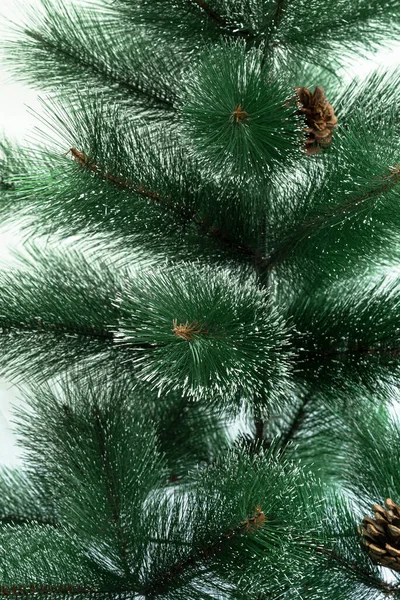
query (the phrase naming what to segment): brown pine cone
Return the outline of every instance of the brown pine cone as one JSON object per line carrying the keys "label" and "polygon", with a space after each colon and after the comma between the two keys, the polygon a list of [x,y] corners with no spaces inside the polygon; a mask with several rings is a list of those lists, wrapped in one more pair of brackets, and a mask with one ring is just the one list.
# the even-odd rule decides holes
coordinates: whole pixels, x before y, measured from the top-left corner
{"label": "brown pine cone", "polygon": [[299,102],[298,114],[305,115],[307,126],[305,130],[307,135],[304,149],[307,155],[317,154],[332,143],[333,131],[337,124],[337,118],[334,112],[334,109],[325,96],[323,87],[316,86],[313,93],[307,87],[297,87],[296,92]]}
{"label": "brown pine cone", "polygon": [[385,500],[386,509],[380,505],[374,505],[372,509],[375,515],[375,519],[368,517],[364,517],[362,524],[358,527],[358,531],[361,536],[361,541],[369,556],[374,563],[400,572],[400,507],[389,498]]}

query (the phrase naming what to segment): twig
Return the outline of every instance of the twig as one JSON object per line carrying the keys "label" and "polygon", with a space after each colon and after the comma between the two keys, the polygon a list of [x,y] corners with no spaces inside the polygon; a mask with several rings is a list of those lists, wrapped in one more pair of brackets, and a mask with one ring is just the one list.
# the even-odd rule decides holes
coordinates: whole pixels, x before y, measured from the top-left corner
{"label": "twig", "polygon": [[[340,349],[334,348],[324,351],[318,351],[314,352],[308,351],[305,353],[307,357],[314,358],[317,356],[326,357],[357,355],[363,356],[366,355],[389,355],[393,358],[398,358],[400,355],[400,345],[384,347],[380,346],[371,348],[372,347],[356,346],[345,349]],[[305,360],[301,357],[300,355],[300,360]]]}
{"label": "twig", "polygon": [[20,596],[25,598],[31,596],[38,598],[45,596],[53,595],[69,597],[87,595],[87,596],[104,595],[108,593],[116,593],[113,591],[107,591],[91,588],[81,585],[70,585],[66,584],[62,585],[31,584],[29,585],[16,585],[8,586],[0,585],[0,596],[6,597],[9,596],[16,598]]}
{"label": "twig", "polygon": [[265,433],[266,421],[262,419],[255,419],[254,422],[255,432],[254,441],[262,443],[265,437]]}
{"label": "twig", "polygon": [[133,83],[131,79],[124,77],[116,77],[114,73],[108,68],[85,58],[85,52],[79,52],[79,55],[64,47],[57,46],[39,32],[27,29],[23,32],[32,39],[41,44],[43,48],[54,54],[60,54],[64,57],[71,59],[83,66],[90,69],[96,73],[107,76],[120,86],[119,87],[128,89],[132,93],[143,96],[148,99],[170,110],[175,110],[173,102],[162,97],[153,92]]}
{"label": "twig", "polygon": [[275,13],[273,20],[275,28],[279,28],[278,27],[283,17],[285,12],[285,8],[286,0],[277,0],[277,5]]}
{"label": "twig", "polygon": [[31,517],[12,514],[4,514],[0,516],[0,524],[22,525],[26,524],[30,525],[35,524],[41,524],[39,525],[58,527],[59,525],[55,520],[55,519],[38,516]]}
{"label": "twig", "polygon": [[29,323],[8,320],[3,317],[0,321],[0,335],[7,335],[14,331],[29,332],[34,332],[42,335],[51,334],[55,335],[60,334],[64,334],[76,336],[81,336],[93,339],[107,341],[111,343],[114,339],[114,335],[110,330],[95,328],[88,325],[87,327],[75,326],[73,324],[53,323],[48,323],[40,319],[33,320]]}
{"label": "twig", "polygon": [[373,576],[367,569],[365,569],[356,563],[349,563],[346,559],[330,549],[318,546],[312,547],[312,548],[316,553],[324,555],[341,565],[346,569],[354,573],[373,587],[381,591],[386,595],[392,595],[400,592],[400,589],[398,585],[386,582]]}
{"label": "twig", "polygon": [[296,248],[297,243],[317,233],[321,226],[325,225],[328,219],[334,219],[342,216],[351,211],[356,207],[368,200],[373,199],[389,191],[398,183],[398,179],[394,174],[393,168],[389,168],[389,175],[384,176],[382,185],[377,187],[358,197],[353,198],[338,206],[328,208],[320,214],[316,215],[310,222],[301,224],[286,237],[283,241],[280,248],[276,249],[271,255],[263,260],[261,266],[262,270],[268,271],[273,269],[287,258],[290,253]]}
{"label": "twig", "polygon": [[207,218],[201,219],[197,218],[193,213],[183,210],[169,198],[162,197],[158,192],[151,190],[140,184],[134,181],[118,178],[89,158],[84,152],[73,147],[67,152],[70,152],[74,161],[78,163],[83,167],[94,173],[102,179],[118,187],[131,191],[151,200],[160,206],[170,210],[180,218],[183,222],[195,224],[201,234],[220,242],[222,246],[232,249],[237,253],[251,259],[257,271],[264,259],[258,250],[240,243],[226,235],[221,229],[213,224],[210,224]]}
{"label": "twig", "polygon": [[311,398],[311,393],[302,398],[299,406],[296,412],[292,422],[288,430],[284,435],[281,442],[282,448],[284,452],[289,443],[295,436],[301,427],[304,421],[306,414],[306,409],[309,402]]}
{"label": "twig", "polygon": [[254,34],[250,31],[245,29],[240,29],[235,26],[235,24],[230,22],[215,11],[211,7],[206,0],[190,0],[191,3],[198,6],[208,16],[210,20],[217,24],[219,26],[229,31],[230,34],[236,37],[255,38]]}
{"label": "twig", "polygon": [[101,459],[105,474],[106,492],[108,502],[111,509],[112,517],[115,527],[117,537],[120,548],[120,553],[125,577],[129,580],[131,575],[127,557],[126,535],[123,529],[120,518],[119,492],[116,486],[116,478],[109,460],[108,453],[106,447],[106,441],[102,416],[100,410],[96,406],[93,410],[95,429],[99,446],[99,450]]}
{"label": "twig", "polygon": [[151,582],[144,588],[143,593],[147,600],[152,600],[161,594],[165,593],[168,585],[172,579],[182,574],[185,570],[195,566],[200,561],[205,561],[210,559],[220,550],[222,545],[229,539],[241,533],[246,534],[253,534],[257,529],[261,529],[267,519],[260,506],[255,506],[255,513],[230,531],[222,535],[218,540],[206,547],[195,550],[185,558],[172,565],[155,580]]}

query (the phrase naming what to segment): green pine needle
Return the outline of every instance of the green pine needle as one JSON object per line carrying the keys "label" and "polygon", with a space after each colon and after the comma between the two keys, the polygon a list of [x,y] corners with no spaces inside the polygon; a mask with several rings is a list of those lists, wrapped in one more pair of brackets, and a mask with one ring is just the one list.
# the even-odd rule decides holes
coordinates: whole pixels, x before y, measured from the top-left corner
{"label": "green pine needle", "polygon": [[255,172],[259,174],[268,173],[275,162],[285,160],[299,153],[301,145],[300,124],[295,115],[296,109],[294,90],[286,89],[271,77],[269,69],[263,62],[263,54],[261,50],[254,49],[247,51],[244,43],[231,43],[211,48],[201,59],[187,78],[182,96],[183,132],[191,139],[193,151],[203,157],[207,163],[231,176],[241,177]]}

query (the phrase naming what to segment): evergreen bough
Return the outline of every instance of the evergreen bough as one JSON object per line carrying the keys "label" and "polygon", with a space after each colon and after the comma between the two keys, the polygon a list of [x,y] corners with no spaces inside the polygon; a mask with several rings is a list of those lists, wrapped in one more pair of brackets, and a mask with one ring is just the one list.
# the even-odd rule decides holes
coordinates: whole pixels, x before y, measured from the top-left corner
{"label": "evergreen bough", "polygon": [[400,597],[396,530],[400,517],[400,421],[397,416],[400,351],[400,290],[397,278],[400,189],[399,71],[386,69],[346,82],[346,61],[394,41],[400,32],[399,0],[86,0],[79,3],[43,0],[38,11],[25,0],[25,18],[3,28],[5,57],[16,76],[45,92],[37,138],[27,148],[2,139],[0,150],[0,208],[2,223],[19,226],[26,240],[14,266],[0,271],[1,375],[20,384],[24,403],[14,416],[24,457],[23,467],[0,469],[0,595],[6,598],[190,600],[377,600]]}

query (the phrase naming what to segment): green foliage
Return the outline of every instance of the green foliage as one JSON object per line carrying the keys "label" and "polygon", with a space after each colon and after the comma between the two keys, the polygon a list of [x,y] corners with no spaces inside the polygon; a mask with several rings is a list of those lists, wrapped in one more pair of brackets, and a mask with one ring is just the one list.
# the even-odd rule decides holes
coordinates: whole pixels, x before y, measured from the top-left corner
{"label": "green foliage", "polygon": [[17,77],[31,84],[38,85],[50,93],[62,89],[71,97],[79,97],[83,85],[86,89],[86,99],[93,91],[96,95],[100,92],[109,100],[123,102],[130,119],[143,112],[149,117],[161,117],[167,115],[173,110],[177,89],[176,82],[179,71],[176,64],[176,52],[172,54],[166,45],[161,49],[147,37],[137,35],[133,41],[130,27],[105,6],[100,11],[90,2],[78,9],[59,0],[43,0],[40,11],[24,6],[24,18],[26,25],[15,25],[11,32],[7,32],[6,57]]}
{"label": "green foliage", "polygon": [[390,410],[381,407],[377,409],[370,406],[369,414],[353,412],[353,414],[336,411],[327,411],[327,419],[321,419],[320,431],[316,441],[320,448],[324,448],[322,460],[331,465],[332,477],[344,487],[357,501],[361,517],[370,513],[373,504],[382,504],[387,497],[398,499],[400,495],[400,481],[398,469],[399,457],[400,426],[397,413],[398,403]]}
{"label": "green foliage", "polygon": [[60,523],[66,524],[72,535],[78,537],[82,548],[88,548],[92,561],[103,569],[112,571],[120,576],[139,571],[143,550],[141,539],[143,531],[143,524],[138,516],[149,493],[159,482],[166,478],[166,469],[161,457],[157,458],[157,440],[151,426],[147,428],[148,433],[144,436],[145,427],[144,420],[136,412],[132,414],[128,396],[123,386],[116,386],[104,381],[101,386],[88,383],[84,395],[72,386],[64,385],[61,393],[43,389],[30,403],[35,412],[26,412],[19,419],[28,463],[33,471],[41,474],[56,500]]}
{"label": "green foliage", "polygon": [[[390,38],[395,40],[399,25],[399,15],[398,4],[396,0],[362,0],[355,2],[349,2],[342,0],[334,3],[330,0],[323,0],[317,3],[311,3],[306,0],[282,3],[283,13],[276,35],[277,42],[298,57],[321,64],[329,64],[331,54],[339,61],[356,50],[375,48]],[[388,27],[390,27],[390,36],[388,36]]]}
{"label": "green foliage", "polygon": [[394,0],[362,0],[355,2],[325,0],[313,4],[305,0],[290,2],[282,0],[210,0],[206,2],[198,0],[169,0],[165,2],[150,0],[119,0],[115,3],[124,17],[130,19],[132,24],[151,32],[159,38],[192,50],[205,42],[215,42],[219,35],[229,39],[243,38],[248,45],[264,44],[268,59],[277,57],[281,68],[289,61],[307,61],[328,66],[342,62],[354,52],[379,47],[387,42],[388,37],[395,40],[399,25],[398,3]]}
{"label": "green foliage", "polygon": [[253,282],[241,283],[228,271],[183,267],[166,270],[162,273],[155,271],[136,278],[134,286],[126,288],[116,300],[120,312],[118,334],[115,344],[125,352],[125,361],[130,360],[129,351],[138,347],[143,349],[133,360],[140,371],[142,379],[161,389],[185,388],[192,394],[207,398],[208,396],[232,399],[241,394],[246,400],[256,404],[272,404],[279,399],[280,392],[287,390],[288,358],[288,336],[284,323],[279,317],[263,292],[258,290]]}
{"label": "green foliage", "polygon": [[378,124],[383,129],[389,118],[389,123],[393,115],[398,109],[400,76],[397,68],[393,67],[381,68],[375,70],[363,77],[354,77],[347,86],[336,90],[335,97],[331,98],[343,126],[347,124],[347,120],[356,118],[362,112],[366,123],[371,123]]}
{"label": "green foliage", "polygon": [[185,44],[189,46],[195,43],[200,43],[209,37],[216,41],[220,34],[223,23],[216,20],[201,8],[201,2],[194,0],[187,2],[180,0],[169,0],[165,1],[159,0],[141,0],[137,2],[130,0],[116,0],[115,7],[121,14],[124,19],[128,19],[131,26],[135,26],[148,32],[153,30],[159,40],[163,38],[168,42],[174,41],[176,46]]}
{"label": "green foliage", "polygon": [[300,153],[301,138],[299,120],[295,118],[296,106],[293,90],[286,89],[278,82],[271,78],[269,66],[263,63],[263,52],[257,48],[247,51],[245,43],[231,43],[210,49],[202,58],[187,78],[182,96],[182,107],[184,132],[191,140],[194,151],[203,156],[213,167],[224,171],[228,176],[247,177],[255,173],[268,173],[274,161],[285,160]]}
{"label": "green foliage", "polygon": [[[15,184],[15,191],[2,199],[1,210],[4,218],[14,223],[25,215],[28,233],[32,228],[32,218],[37,232],[65,237],[83,233],[89,246],[93,236],[101,233],[112,234],[114,243],[124,247],[128,244],[144,252],[164,258],[166,254],[172,260],[204,257],[207,262],[248,261],[263,248],[264,227],[255,215],[266,211],[263,185],[249,195],[249,184],[237,186],[228,181],[222,185],[209,172],[204,173],[195,159],[188,156],[187,148],[178,136],[160,127],[149,127],[143,123],[127,123],[121,108],[114,104],[107,106],[101,97],[90,101],[55,103],[50,101],[45,104],[44,126],[50,131],[40,135],[40,144],[24,152],[8,144],[6,165],[13,164],[8,178]],[[247,218],[250,211],[254,218]]]}
{"label": "green foliage", "polygon": [[155,32],[157,36],[176,41],[183,45],[193,46],[195,42],[216,41],[221,34],[227,37],[250,39],[254,41],[258,38],[262,39],[264,33],[272,28],[278,12],[278,3],[273,0],[213,0],[209,2],[203,2],[199,0],[191,0],[187,3],[183,0],[168,0],[163,2],[159,0],[141,0],[137,2],[130,0],[119,0],[115,3],[124,16],[130,19],[133,24]]}
{"label": "green foliage", "polygon": [[311,381],[321,389],[328,389],[333,387],[334,393],[345,392],[349,395],[356,385],[357,393],[384,393],[388,386],[398,381],[399,319],[399,303],[398,282],[381,279],[378,283],[366,285],[364,278],[354,278],[337,284],[316,287],[304,289],[301,295],[293,297],[288,309],[288,317],[292,322],[297,334],[292,340],[299,350],[298,358],[301,376]]}
{"label": "green foliage", "polygon": [[[263,586],[267,575],[273,585],[279,587],[279,562],[264,565],[263,557],[293,550],[290,543],[298,536],[303,540],[311,534],[314,513],[307,519],[300,519],[304,506],[316,483],[292,465],[284,465],[274,453],[251,458],[244,452],[232,451],[209,467],[195,469],[187,481],[187,489],[166,495],[159,488],[167,474],[166,463],[160,454],[154,428],[129,390],[129,384],[118,385],[108,380],[93,382],[82,377],[78,386],[65,381],[54,389],[40,387],[28,400],[30,406],[19,411],[18,427],[31,477],[46,483],[56,500],[59,526],[52,535],[48,528],[7,526],[1,534],[4,540],[13,540],[12,552],[3,559],[9,570],[3,585],[26,586],[28,596],[43,584],[66,588],[79,582],[82,590],[133,592],[150,596],[199,597],[200,586],[215,580],[215,590],[232,588],[228,567],[230,556],[241,556],[241,565],[250,564],[254,559],[251,549],[255,550],[264,576],[252,580]],[[20,531],[25,533],[28,546],[35,535],[39,551],[29,554],[29,560],[15,560],[21,551]],[[246,528],[246,522],[257,512],[256,505],[269,507],[268,520],[256,526]],[[46,574],[46,556],[53,556],[51,570]],[[171,582],[170,591],[164,589],[167,580]],[[299,545],[299,561],[304,557]],[[66,562],[74,550],[74,560]],[[236,576],[243,577],[240,568]]]}
{"label": "green foliage", "polygon": [[[362,548],[356,528],[362,518],[358,510],[341,496],[337,494],[328,494],[325,498],[326,506],[325,511],[326,515],[325,528],[325,546],[316,551],[319,557],[315,564],[311,563],[304,577],[296,587],[296,591],[313,600],[320,598],[322,590],[325,597],[334,600],[367,600],[371,599],[376,600],[386,596],[397,598],[399,593],[396,584],[389,582],[384,572],[371,562]],[[291,598],[289,593],[286,598]]]}
{"label": "green foliage", "polygon": [[1,337],[2,369],[10,377],[29,373],[30,377],[43,379],[71,366],[78,361],[96,357],[100,362],[112,357],[112,335],[107,328],[110,322],[116,321],[117,311],[112,304],[118,284],[113,274],[103,265],[95,269],[86,261],[78,261],[76,252],[68,256],[58,254],[50,255],[33,247],[28,255],[22,257],[21,268],[2,272],[1,277],[0,306],[2,333]]}
{"label": "green foliage", "polygon": [[103,574],[87,556],[79,540],[69,531],[62,530],[49,526],[28,525],[18,526],[6,525],[0,529],[0,570],[2,594],[12,598],[22,594],[26,597],[47,598],[50,594],[54,597],[64,597],[68,592],[75,598],[87,598],[87,592],[82,583],[88,588],[97,588],[99,598],[108,597],[111,590],[117,590],[115,583],[115,577],[111,574]]}
{"label": "green foliage", "polygon": [[[399,152],[399,132],[395,111],[385,119],[385,126],[381,127],[378,120],[366,121],[364,115],[360,113],[347,120],[346,127],[341,129],[335,137],[334,146],[326,155],[317,157],[312,169],[303,162],[305,171],[302,177],[298,172],[287,178],[280,192],[280,198],[273,209],[270,242],[270,253],[265,265],[270,269],[280,266],[287,277],[309,278],[313,276],[330,278],[349,274],[360,262],[375,261],[377,256],[391,256],[390,247],[399,228],[398,209],[399,190],[395,171]],[[284,205],[285,219],[281,218]]]}
{"label": "green foliage", "polygon": [[[400,597],[400,579],[391,581],[363,552],[356,527],[371,504],[390,495],[400,502],[398,467],[399,423],[391,415],[399,373],[399,293],[397,281],[373,280],[372,266],[397,261],[399,150],[398,72],[385,70],[343,85],[343,73],[335,70],[349,55],[379,46],[398,32],[400,12],[397,0],[311,0],[87,0],[78,6],[57,0],[42,0],[41,11],[28,13],[23,26],[15,26],[5,45],[17,76],[47,92],[39,140],[26,150],[5,142],[0,146],[0,198],[3,223],[23,223],[25,236],[47,234],[67,245],[57,251],[30,246],[16,269],[0,271],[1,373],[29,382],[28,407],[18,413],[19,440],[25,451],[24,470],[0,472],[0,595],[42,598],[142,597],[148,600],[294,600],[377,600]],[[305,123],[298,117],[294,87],[323,85],[340,121],[330,148],[311,158],[302,152]],[[230,431],[230,420],[239,416],[238,435]],[[71,235],[82,243],[80,250],[72,249]]]}
{"label": "green foliage", "polygon": [[[252,459],[244,453],[230,453],[210,468],[193,473],[193,483],[197,486],[188,497],[187,513],[191,519],[178,525],[179,538],[187,540],[188,544],[180,547],[172,543],[166,552],[153,564],[158,573],[149,589],[155,596],[161,593],[164,598],[211,598],[218,594],[225,598],[234,595],[239,583],[243,598],[254,598],[254,593],[267,589],[273,594],[279,594],[283,587],[282,566],[288,552],[292,552],[290,568],[293,572],[301,572],[305,562],[310,560],[308,553],[301,549],[301,543],[296,549],[296,537],[304,539],[310,535],[314,513],[310,514],[310,520],[300,519],[301,507],[307,496],[313,490],[313,482],[291,465],[284,465],[277,460],[272,452]],[[247,532],[238,529],[254,511],[257,504],[270,509],[264,526]],[[174,540],[174,529],[168,533],[168,539]],[[186,567],[173,570],[171,564]]]}
{"label": "green foliage", "polygon": [[160,391],[182,390],[235,411],[242,405],[243,399],[250,405],[272,407],[287,388],[290,356],[287,329],[263,291],[259,290],[254,281],[243,282],[233,270],[204,268],[194,264],[160,270],[112,272],[110,263],[87,261],[78,253],[47,253],[33,248],[25,260],[25,268],[1,273],[0,306],[2,337],[2,367],[9,375],[29,372],[31,376],[43,379],[75,364],[104,368],[106,361],[112,361],[116,371],[130,373]]}
{"label": "green foliage", "polygon": [[[28,398],[28,406],[18,411],[18,428],[32,484],[40,482],[50,490],[57,506],[58,527],[31,525],[4,525],[0,532],[2,543],[2,591],[11,587],[27,597],[99,594],[133,594],[170,599],[230,597],[254,598],[255,593],[262,597],[290,598],[291,594],[304,591],[311,598],[315,598],[323,580],[327,598],[334,600],[353,597],[367,598],[366,589],[373,599],[388,588],[380,572],[362,553],[354,527],[360,515],[340,495],[329,493],[307,470],[286,459],[275,449],[252,456],[241,446],[227,452],[208,467],[197,467],[186,478],[185,485],[168,492],[165,483],[168,470],[157,439],[155,423],[151,423],[143,409],[141,398],[132,394],[128,381],[118,385],[110,379],[94,380],[80,377],[79,384],[65,380],[55,387],[41,387]],[[168,404],[161,411],[167,413],[172,405]]]}
{"label": "green foliage", "polygon": [[25,471],[19,468],[9,468],[2,466],[0,473],[0,521],[1,527],[8,524],[17,525],[32,524],[51,525],[55,526],[57,522],[53,504],[47,500],[45,491],[39,484],[34,486],[29,479]]}
{"label": "green foliage", "polygon": [[[225,455],[232,443],[232,435],[229,430],[229,423],[226,419],[221,417],[221,412],[217,406],[193,401],[190,397],[174,393],[163,395],[161,399],[147,386],[141,388],[137,386],[134,391],[135,401],[146,415],[146,418],[154,422],[161,450],[165,456],[169,477],[169,484],[185,483],[187,472],[197,466],[205,466],[214,462],[217,458]],[[148,402],[151,397],[153,402]]]}

